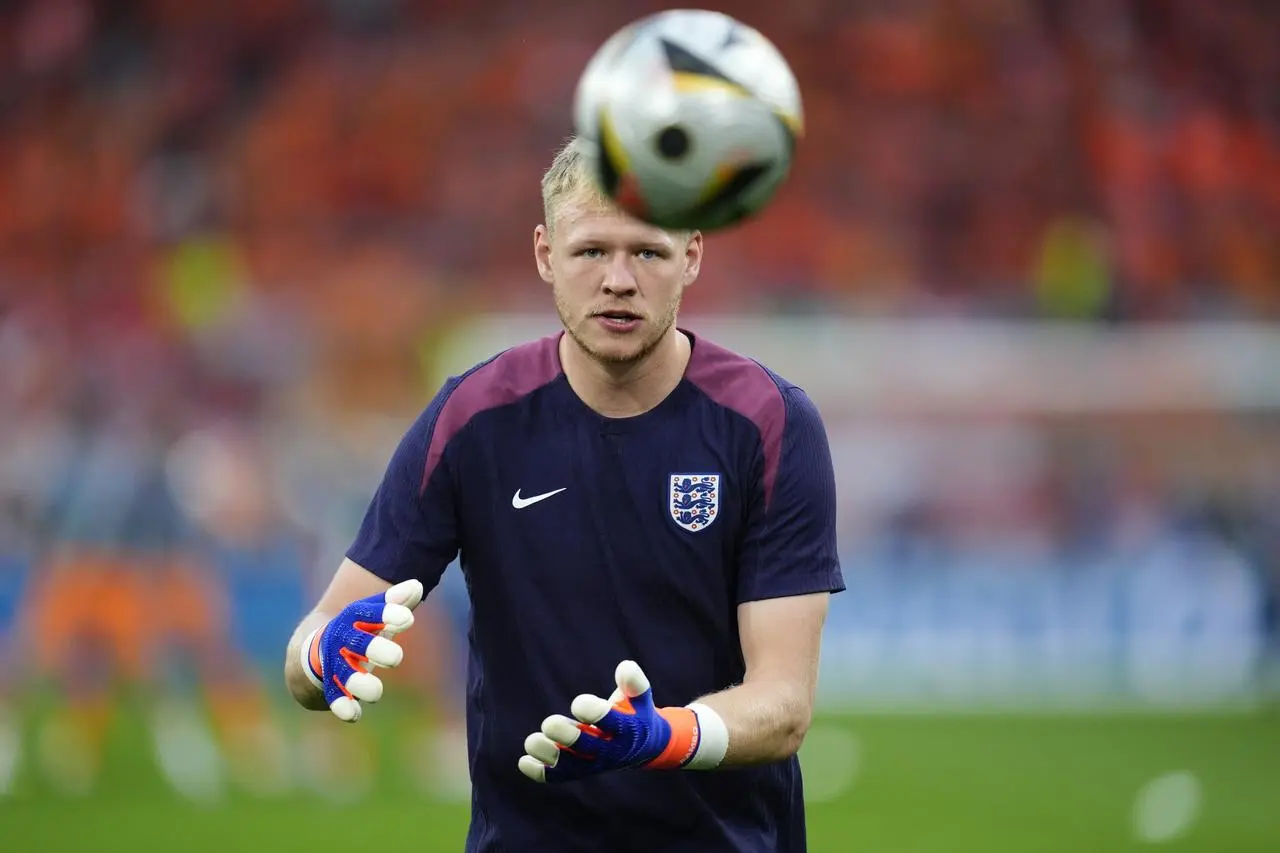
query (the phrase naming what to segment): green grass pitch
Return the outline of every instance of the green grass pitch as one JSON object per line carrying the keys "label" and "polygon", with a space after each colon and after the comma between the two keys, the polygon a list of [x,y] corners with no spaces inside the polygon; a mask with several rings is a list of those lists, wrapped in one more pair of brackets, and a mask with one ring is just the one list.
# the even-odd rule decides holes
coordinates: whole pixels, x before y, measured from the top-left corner
{"label": "green grass pitch", "polygon": [[[824,716],[816,722],[803,756],[809,781],[810,848],[817,853],[1072,853],[1151,850],[1245,853],[1280,850],[1280,713],[1273,711],[1228,715],[996,716]],[[374,801],[340,806],[298,794],[263,801],[237,795],[215,808],[190,805],[177,798],[159,781],[143,731],[123,726],[112,740],[108,772],[98,793],[79,799],[54,796],[36,779],[21,777],[12,795],[0,801],[0,850],[51,853],[292,851],[377,849],[368,845],[404,833],[404,851],[460,851],[466,828],[465,808],[431,803],[390,773]]]}

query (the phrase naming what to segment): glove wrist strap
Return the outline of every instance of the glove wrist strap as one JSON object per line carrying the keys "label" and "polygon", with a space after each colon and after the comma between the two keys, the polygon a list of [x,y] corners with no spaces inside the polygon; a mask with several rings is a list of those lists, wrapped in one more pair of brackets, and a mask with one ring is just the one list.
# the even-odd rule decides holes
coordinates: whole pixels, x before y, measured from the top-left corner
{"label": "glove wrist strap", "polygon": [[323,691],[323,682],[320,675],[323,669],[320,659],[318,644],[323,626],[313,630],[300,645],[300,661],[302,669],[311,683],[318,689]]}
{"label": "glove wrist strap", "polygon": [[729,732],[724,720],[715,710],[704,704],[695,702],[686,706],[696,717],[698,732],[697,742],[692,755],[683,765],[684,770],[711,770],[720,766],[727,752],[729,741]]}

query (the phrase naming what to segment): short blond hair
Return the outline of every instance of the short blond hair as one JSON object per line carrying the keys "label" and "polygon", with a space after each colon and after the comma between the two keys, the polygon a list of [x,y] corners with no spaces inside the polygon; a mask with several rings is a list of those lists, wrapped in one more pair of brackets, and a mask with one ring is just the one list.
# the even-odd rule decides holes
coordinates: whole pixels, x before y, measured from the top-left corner
{"label": "short blond hair", "polygon": [[[556,213],[566,200],[579,200],[590,209],[620,212],[620,208],[602,192],[590,170],[591,166],[586,154],[588,142],[580,137],[571,135],[556,153],[550,165],[542,177],[541,188],[544,213],[544,223],[549,236],[554,234]],[[693,234],[691,230],[666,229],[677,241],[687,239]]]}
{"label": "short blond hair", "polygon": [[571,136],[557,152],[541,180],[541,188],[544,213],[544,223],[549,232],[553,232],[556,213],[566,199],[581,198],[593,205],[609,208],[613,205],[598,188],[589,172],[590,167],[585,154],[587,142],[580,137]]}

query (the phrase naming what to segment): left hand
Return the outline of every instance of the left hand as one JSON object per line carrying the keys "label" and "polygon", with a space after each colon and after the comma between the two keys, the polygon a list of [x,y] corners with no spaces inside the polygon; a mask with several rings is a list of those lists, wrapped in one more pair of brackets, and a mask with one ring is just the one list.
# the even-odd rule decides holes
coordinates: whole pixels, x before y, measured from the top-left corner
{"label": "left hand", "polygon": [[609,699],[589,694],[578,695],[571,704],[572,719],[558,714],[547,717],[538,732],[531,733],[525,740],[526,754],[519,759],[519,769],[533,781],[551,783],[576,780],[606,772],[629,768],[680,769],[697,753],[699,738],[698,717],[692,709],[681,707],[655,708],[650,682],[636,662],[625,660],[615,670],[617,689]]}

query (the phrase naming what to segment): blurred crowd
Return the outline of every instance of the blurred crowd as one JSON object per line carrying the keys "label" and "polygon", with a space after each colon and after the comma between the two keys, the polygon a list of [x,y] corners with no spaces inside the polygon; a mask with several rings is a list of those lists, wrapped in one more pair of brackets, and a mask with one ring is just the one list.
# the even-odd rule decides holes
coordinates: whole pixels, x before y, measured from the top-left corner
{"label": "blurred crowd", "polygon": [[[229,742],[264,755],[264,712],[244,715],[240,697],[279,694],[217,652],[228,635],[272,668],[293,621],[334,569],[401,430],[440,381],[437,340],[475,311],[547,309],[547,294],[533,274],[530,234],[541,213],[536,181],[569,128],[572,87],[587,58],[610,32],[661,3],[409,0],[12,0],[0,3],[0,649],[25,617],[48,634],[33,658],[79,709],[41,747],[66,781],[93,777],[82,744],[102,727],[99,652],[141,682],[155,674],[154,633],[176,637],[191,659]],[[763,30],[793,63],[804,92],[807,128],[792,178],[764,217],[709,239],[707,270],[688,296],[689,311],[844,312],[856,315],[1062,318],[1094,323],[1215,318],[1280,319],[1280,5],[1269,0],[843,0],[743,1],[721,7]],[[1141,490],[1104,461],[1086,470],[1088,439],[1015,487],[991,474],[1017,472],[1021,438],[945,479],[935,464],[882,484],[893,500],[856,492],[845,505],[849,535],[868,548],[958,556],[975,543],[1016,552],[1031,539],[1066,559],[1083,542],[1120,554],[1126,530],[1211,537],[1273,574],[1279,543],[1277,467],[1261,468],[1223,504],[1178,478],[1189,444],[1170,448]],[[425,669],[410,676],[441,702],[434,715],[452,726],[450,634],[425,628]],[[5,788],[4,694],[19,685],[0,683],[0,792]],[[859,471],[886,472],[877,443]],[[1278,447],[1271,422],[1251,440]]]}
{"label": "blurred crowd", "polygon": [[[417,0],[230,0],[214,4],[161,0],[31,0],[0,5],[0,197],[15,201],[0,208],[0,291],[7,299],[134,300],[159,278],[181,276],[189,313],[208,308],[195,292],[221,276],[253,289],[303,291],[323,304],[393,300],[405,278],[430,299],[495,305],[541,298],[529,275],[529,230],[539,217],[535,179],[569,128],[571,90],[585,61],[608,33],[661,3],[608,0],[590,3]],[[802,0],[784,5],[742,0],[724,7],[765,32],[793,63],[805,97],[808,130],[789,186],[765,220],[715,238],[706,284],[690,297],[698,307],[832,305],[877,312],[1027,313],[1129,319],[1277,313],[1280,272],[1280,56],[1275,49],[1280,10],[1268,0],[1206,3],[1195,0],[846,0]]]}

